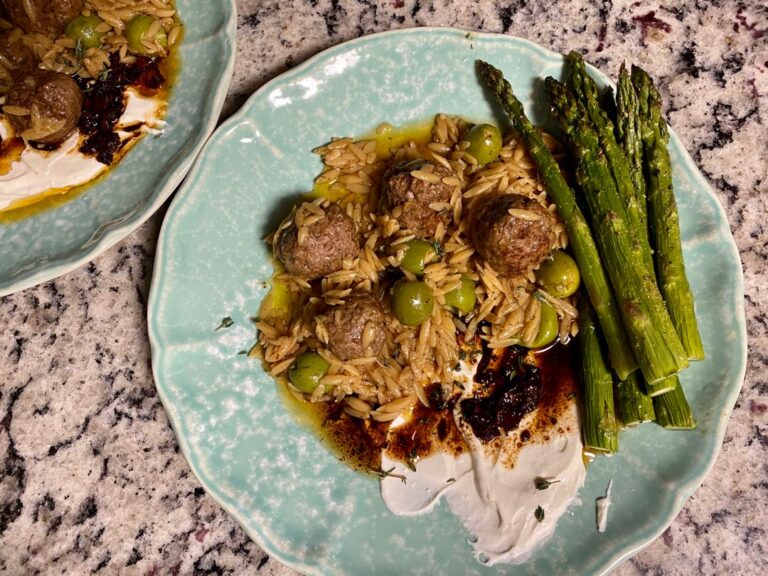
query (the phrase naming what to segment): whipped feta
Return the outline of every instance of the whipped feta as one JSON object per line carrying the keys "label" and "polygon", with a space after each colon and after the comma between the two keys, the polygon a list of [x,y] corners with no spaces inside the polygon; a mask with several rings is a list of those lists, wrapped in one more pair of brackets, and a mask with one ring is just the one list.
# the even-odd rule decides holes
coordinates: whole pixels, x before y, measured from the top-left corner
{"label": "whipped feta", "polygon": [[[110,167],[78,152],[84,137],[76,131],[63,144],[53,151],[42,151],[26,146],[20,156],[0,171],[0,212],[32,204],[50,195],[64,193],[73,188],[91,182]],[[162,119],[166,103],[162,99],[143,96],[134,88],[126,88],[126,108],[115,128],[123,144],[122,152],[127,151],[143,134],[160,129],[164,126]],[[7,120],[0,118],[0,139],[5,140],[14,134]]]}
{"label": "whipped feta", "polygon": [[[585,478],[578,410],[575,397],[571,397],[559,414],[558,421],[544,434],[535,434],[529,439],[521,440],[521,432],[533,426],[538,410],[526,415],[516,430],[487,444],[480,441],[460,416],[458,402],[454,410],[453,417],[469,449],[457,456],[444,452],[439,452],[417,462],[414,470],[397,460],[382,454],[382,469],[392,472],[381,480],[381,492],[387,506],[394,514],[410,516],[428,513],[442,497],[468,531],[477,560],[487,565],[523,562],[554,533],[557,521],[575,501]],[[477,364],[469,366],[462,363],[461,376],[471,383]],[[391,432],[408,421],[401,416],[391,424]],[[544,489],[537,488],[536,479],[552,482]],[[472,386],[465,386],[464,398],[472,395]]]}

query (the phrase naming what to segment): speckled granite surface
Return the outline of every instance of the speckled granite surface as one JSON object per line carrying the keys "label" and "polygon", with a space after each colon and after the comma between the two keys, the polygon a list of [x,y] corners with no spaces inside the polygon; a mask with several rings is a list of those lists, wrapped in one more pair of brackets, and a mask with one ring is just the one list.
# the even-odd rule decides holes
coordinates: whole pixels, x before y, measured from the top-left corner
{"label": "speckled granite surface", "polygon": [[[262,83],[328,46],[366,33],[416,25],[451,26],[520,35],[561,51],[580,48],[590,62],[614,72],[622,60],[642,63],[661,83],[671,123],[718,194],[728,214],[744,267],[750,354],[746,379],[714,469],[664,536],[617,570],[615,574],[768,574],[768,537],[765,516],[768,511],[768,232],[766,225],[768,186],[768,8],[763,2],[726,0],[650,1],[525,0],[486,2],[331,0],[239,1],[238,63],[225,114],[230,114]],[[290,572],[270,559],[207,497],[186,466],[157,397],[152,379],[144,313],[161,214],[88,266],[49,283],[0,300],[0,574],[281,574]]]}

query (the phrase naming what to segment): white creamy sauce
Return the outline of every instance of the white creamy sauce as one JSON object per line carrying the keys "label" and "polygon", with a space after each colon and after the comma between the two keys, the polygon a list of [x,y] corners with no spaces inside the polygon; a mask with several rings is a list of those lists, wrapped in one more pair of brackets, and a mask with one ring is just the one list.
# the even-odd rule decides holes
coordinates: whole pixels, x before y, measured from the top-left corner
{"label": "white creamy sauce", "polygon": [[[577,498],[578,491],[584,482],[585,472],[577,406],[574,397],[561,415],[558,424],[548,431],[549,442],[530,441],[518,449],[518,432],[525,429],[535,418],[535,412],[526,415],[515,432],[510,433],[501,443],[485,445],[476,438],[468,424],[460,422],[458,402],[454,412],[454,418],[470,450],[456,457],[446,453],[437,453],[417,462],[414,471],[404,464],[382,455],[382,469],[392,473],[381,481],[382,496],[388,508],[397,515],[412,516],[429,512],[442,497],[470,533],[475,557],[486,565],[505,563],[517,564],[526,561],[535,550],[553,534],[557,521]],[[470,382],[477,366],[468,367],[462,363],[460,378]],[[537,490],[535,482],[537,478],[553,481],[545,490]],[[395,429],[406,421],[401,417],[392,423],[391,429]],[[539,506],[544,510],[544,518],[537,521],[536,511]],[[464,396],[471,396],[471,387],[467,386]]]}
{"label": "white creamy sauce", "polygon": [[[91,157],[85,156],[78,151],[84,137],[76,131],[57,149],[49,152],[36,150],[28,146],[22,153],[20,158],[12,164],[8,172],[0,175],[0,211],[12,207],[22,200],[54,191],[63,192],[70,188],[88,183],[110,168]],[[164,123],[160,118],[165,103],[162,99],[144,97],[131,87],[126,92],[126,108],[115,128],[124,144],[129,139],[134,140],[144,133],[155,131],[163,127]],[[0,117],[0,138],[4,140],[12,133],[12,128]]]}

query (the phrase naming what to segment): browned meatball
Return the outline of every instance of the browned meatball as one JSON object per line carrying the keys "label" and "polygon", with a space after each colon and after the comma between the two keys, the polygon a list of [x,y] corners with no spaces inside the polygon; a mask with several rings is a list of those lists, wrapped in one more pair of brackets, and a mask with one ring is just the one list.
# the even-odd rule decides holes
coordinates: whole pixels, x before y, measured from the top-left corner
{"label": "browned meatball", "polygon": [[61,144],[76,128],[80,115],[82,103],[82,94],[76,82],[70,77],[61,73],[41,70],[37,70],[16,81],[8,92],[6,104],[31,110],[31,115],[22,116],[8,115],[15,130],[20,134],[30,129],[38,133],[27,136],[36,143],[55,146]]}
{"label": "browned meatball", "polygon": [[288,272],[309,279],[317,278],[342,269],[344,260],[356,257],[360,248],[354,223],[338,204],[330,203],[324,210],[325,216],[313,224],[304,226],[306,233],[301,244],[299,244],[299,229],[295,220],[295,213],[290,216],[290,223],[287,227],[283,224],[276,235],[273,247],[275,256],[282,262]]}
{"label": "browned meatball", "polygon": [[31,72],[37,68],[37,61],[34,54],[31,49],[20,40],[12,42],[9,39],[9,34],[0,34],[0,63],[6,68],[10,70],[11,74],[14,78],[18,78]]}
{"label": "browned meatball", "polygon": [[[449,203],[453,192],[453,187],[442,182],[442,178],[450,176],[452,172],[444,166],[423,161],[412,161],[394,165],[385,175],[382,185],[380,202],[384,210],[392,211],[399,206],[402,210],[397,219],[402,227],[407,228],[419,237],[433,237],[440,221],[447,225],[450,218],[450,211],[437,212],[429,206],[433,203]],[[431,173],[441,179],[435,182],[427,182],[410,174],[415,170]]]}
{"label": "browned meatball", "polygon": [[1,0],[9,17],[13,23],[22,28],[27,32],[37,32],[48,35],[58,35],[62,33],[67,23],[81,12],[83,5],[83,0]]}
{"label": "browned meatball", "polygon": [[557,235],[555,230],[556,220],[543,206],[536,201],[516,194],[506,194],[481,200],[473,209],[471,217],[471,232],[475,248],[484,260],[498,272],[507,275],[518,275],[525,274],[537,267],[556,247]]}
{"label": "browned meatball", "polygon": [[[345,361],[355,358],[379,355],[384,349],[386,338],[385,334],[386,318],[379,301],[367,294],[356,294],[351,297],[342,305],[333,308],[327,313],[325,323],[329,338],[328,347],[336,356]],[[366,341],[367,346],[363,347],[363,338],[367,331]]]}

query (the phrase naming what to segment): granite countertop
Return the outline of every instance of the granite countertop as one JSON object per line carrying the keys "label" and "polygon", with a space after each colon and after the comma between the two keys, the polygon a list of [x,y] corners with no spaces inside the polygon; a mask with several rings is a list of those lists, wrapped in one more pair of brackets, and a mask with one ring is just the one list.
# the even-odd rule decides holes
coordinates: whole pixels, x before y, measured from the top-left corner
{"label": "granite countertop", "polygon": [[[223,114],[230,115],[259,85],[323,49],[362,34],[411,26],[450,26],[519,35],[559,51],[579,49],[591,63],[615,72],[622,60],[640,63],[660,82],[672,126],[712,185],[728,215],[744,266],[749,353],[746,379],[713,470],[664,535],[617,570],[615,574],[768,574],[768,538],[765,515],[768,510],[768,259],[768,232],[766,228],[768,175],[768,7],[754,0],[601,0],[591,1],[521,0],[447,2],[428,0],[239,0],[237,69]],[[154,388],[145,319],[155,246],[163,209],[136,232],[81,269],[31,289],[0,299],[0,544],[0,574],[116,574],[291,574],[268,556],[205,494],[183,459]]]}

